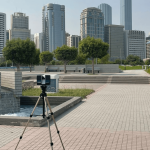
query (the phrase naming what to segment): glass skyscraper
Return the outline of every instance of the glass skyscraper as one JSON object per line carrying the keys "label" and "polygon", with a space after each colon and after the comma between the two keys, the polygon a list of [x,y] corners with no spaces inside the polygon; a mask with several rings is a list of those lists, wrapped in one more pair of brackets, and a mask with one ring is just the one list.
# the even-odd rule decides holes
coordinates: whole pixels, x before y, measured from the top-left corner
{"label": "glass skyscraper", "polygon": [[80,17],[80,29],[81,41],[84,37],[85,38],[89,35],[91,37],[97,38],[101,38],[104,42],[104,16],[101,10],[97,8],[93,7],[85,9],[84,9],[81,14]]}
{"label": "glass skyscraper", "polygon": [[58,47],[62,47],[60,46],[65,45],[65,7],[64,5],[52,4],[50,3],[43,7],[42,12],[42,26],[43,30],[42,45],[42,51],[47,51],[51,52],[57,48]]}
{"label": "glass skyscraper", "polygon": [[111,25],[112,23],[112,7],[109,5],[104,3],[102,4],[101,4],[98,6],[99,10],[100,8],[103,13],[104,15],[104,25]]}
{"label": "glass skyscraper", "polygon": [[123,25],[124,25],[124,29],[127,30],[132,30],[132,0],[120,0],[120,24]]}

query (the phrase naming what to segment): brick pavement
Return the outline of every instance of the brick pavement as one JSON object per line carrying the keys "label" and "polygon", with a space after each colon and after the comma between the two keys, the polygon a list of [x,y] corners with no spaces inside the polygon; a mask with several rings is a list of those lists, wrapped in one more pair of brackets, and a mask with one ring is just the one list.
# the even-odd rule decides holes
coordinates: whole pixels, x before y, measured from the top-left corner
{"label": "brick pavement", "polygon": [[[95,93],[89,96],[86,100],[85,98],[82,102],[56,118],[57,124],[66,150],[150,150],[150,89],[150,85],[142,84],[138,84],[134,85],[130,84],[105,84],[98,89]],[[39,128],[29,128],[29,131],[26,132],[22,140],[19,145],[18,150],[46,150],[50,149],[49,140],[48,128],[46,126]],[[54,150],[62,150],[62,148],[55,128],[52,122],[51,123],[52,134],[54,145]],[[12,141],[0,148],[0,150],[13,150],[18,140],[15,135],[15,137]],[[6,126],[0,126],[0,129],[9,128],[13,128]],[[0,141],[5,141],[4,137],[0,135]],[[6,140],[10,135],[10,133],[5,133],[9,135],[7,135]],[[21,127],[17,127],[18,130],[23,128]]]}

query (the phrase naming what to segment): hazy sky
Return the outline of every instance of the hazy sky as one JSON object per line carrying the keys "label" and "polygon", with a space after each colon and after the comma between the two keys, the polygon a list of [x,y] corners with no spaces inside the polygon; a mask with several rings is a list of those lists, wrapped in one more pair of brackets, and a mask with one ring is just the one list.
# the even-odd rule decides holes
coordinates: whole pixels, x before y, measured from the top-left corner
{"label": "hazy sky", "polygon": [[[6,13],[7,21],[7,29],[10,29],[10,16],[15,12],[22,12],[29,16],[29,27],[31,30],[31,34],[42,32],[42,7],[47,4],[49,3],[53,3],[63,5],[65,5],[66,31],[72,35],[80,35],[80,15],[82,11],[83,10],[88,7],[97,7],[100,3],[105,3],[109,4],[112,8],[112,23],[118,25],[120,24],[120,0],[0,0],[0,12]],[[146,35],[147,37],[150,31],[150,21],[149,17],[150,13],[150,0],[132,0],[132,29],[135,30],[140,30],[145,31]]]}

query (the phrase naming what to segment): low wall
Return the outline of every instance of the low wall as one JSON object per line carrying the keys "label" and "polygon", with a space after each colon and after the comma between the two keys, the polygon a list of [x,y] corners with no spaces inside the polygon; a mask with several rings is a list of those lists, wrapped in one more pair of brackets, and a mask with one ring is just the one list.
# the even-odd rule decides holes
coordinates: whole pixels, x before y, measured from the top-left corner
{"label": "low wall", "polygon": [[[69,100],[53,108],[52,109],[55,118],[65,112],[69,109],[71,108],[82,101],[82,98],[80,97],[74,97]],[[7,116],[0,116],[0,125],[4,125],[21,126],[25,126],[29,118],[30,117],[23,117]],[[32,118],[28,125],[30,127],[41,127],[45,125],[46,123],[47,125],[47,119],[43,118],[38,116],[39,117],[32,117]],[[51,116],[50,115],[50,120],[52,120]],[[50,113],[50,111],[47,112]],[[61,96],[60,98],[62,98]]]}
{"label": "low wall", "polygon": [[[49,101],[50,105],[59,105],[73,98],[74,97],[70,97],[66,96],[68,97],[54,96],[47,96]],[[23,105],[35,105],[39,97],[37,96],[21,96],[20,99],[20,104]],[[43,105],[42,97],[39,102],[39,105]]]}
{"label": "low wall", "polygon": [[[95,63],[94,67],[99,68],[100,68],[100,72],[98,73],[118,73],[120,72],[119,68],[119,64],[98,64],[96,65]],[[79,69],[77,68],[85,68],[86,74],[87,72],[87,68],[92,68],[92,64],[88,65],[66,65],[66,70],[68,67],[68,71],[70,67],[71,68],[75,68],[76,72],[79,72]],[[61,67],[61,69],[64,68],[64,65],[49,65],[48,68],[48,70],[52,70],[50,69],[58,67],[58,72],[59,72]],[[35,66],[35,71],[45,71],[45,66]],[[70,73],[71,71],[71,70],[69,71]]]}
{"label": "low wall", "polygon": [[22,72],[14,72],[8,71],[10,72],[6,71],[1,71],[1,84],[2,88],[9,90],[14,93],[16,97],[18,97],[22,96]]}
{"label": "low wall", "polygon": [[1,93],[0,104],[0,114],[4,114],[11,113],[19,112],[20,110],[20,98],[16,97],[18,98],[14,97],[13,93],[4,93],[6,92],[2,93],[4,92]]}
{"label": "low wall", "polygon": [[[0,67],[0,71],[17,71],[17,68],[15,67]],[[30,71],[30,68],[28,67],[20,67],[20,71]],[[34,67],[33,68],[32,66],[31,71],[34,71]]]}

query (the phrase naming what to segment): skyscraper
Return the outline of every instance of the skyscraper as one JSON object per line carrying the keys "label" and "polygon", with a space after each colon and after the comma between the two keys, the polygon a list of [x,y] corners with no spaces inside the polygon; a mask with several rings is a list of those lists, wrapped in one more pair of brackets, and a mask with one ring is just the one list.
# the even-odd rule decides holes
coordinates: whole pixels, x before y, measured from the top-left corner
{"label": "skyscraper", "polygon": [[109,44],[109,48],[108,52],[110,56],[110,60],[113,61],[115,61],[117,59],[125,59],[124,44],[124,29],[123,31],[124,26],[120,25],[106,25],[105,28],[105,35],[104,39],[106,43],[107,42]]}
{"label": "skyscraper", "polygon": [[31,39],[30,38],[29,22],[29,17],[24,14],[24,13],[17,12],[15,13],[13,14],[15,15],[11,15],[11,29],[9,31],[9,39],[10,37],[9,41],[10,40],[14,38],[16,39],[17,38],[21,38],[19,39],[26,40],[27,38]]}
{"label": "skyscraper", "polygon": [[104,15],[104,25],[111,25],[112,23],[112,7],[109,5],[104,3],[102,4],[101,4],[98,6],[99,10],[100,8],[103,13]]}
{"label": "skyscraper", "polygon": [[67,39],[67,46],[71,47],[75,46],[73,47],[78,48],[79,44],[79,43],[81,40],[81,36],[75,35],[70,35],[72,36],[68,36]]}
{"label": "skyscraper", "polygon": [[132,30],[132,0],[120,0],[120,24],[123,25],[124,25],[126,31],[127,30]]}
{"label": "skyscraper", "polygon": [[57,48],[58,47],[60,47],[65,44],[66,39],[65,32],[65,7],[64,5],[52,4],[50,3],[43,7],[42,12],[42,25],[43,31],[42,44],[43,50],[41,51],[47,51],[51,52]]}
{"label": "skyscraper", "polygon": [[80,17],[80,29],[81,41],[84,37],[85,38],[89,35],[91,37],[98,38],[102,38],[100,39],[104,40],[104,16],[101,10],[97,8],[93,7],[85,9],[84,9],[81,14]]}
{"label": "skyscraper", "polygon": [[34,36],[34,42],[36,46],[36,48],[40,49],[40,52],[42,52],[42,33],[35,33]]}
{"label": "skyscraper", "polygon": [[6,43],[6,14],[4,13],[0,13],[0,54],[2,57],[2,51]]}

